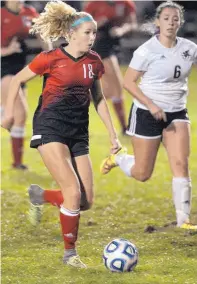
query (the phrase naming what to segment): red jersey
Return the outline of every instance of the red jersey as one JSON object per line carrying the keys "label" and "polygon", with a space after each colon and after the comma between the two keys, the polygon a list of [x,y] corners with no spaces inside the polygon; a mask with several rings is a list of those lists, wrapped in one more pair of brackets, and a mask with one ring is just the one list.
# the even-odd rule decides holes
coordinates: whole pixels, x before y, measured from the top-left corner
{"label": "red jersey", "polygon": [[34,58],[32,62],[29,64],[29,68],[35,73],[40,75],[44,75],[45,79],[44,87],[42,94],[43,98],[43,102],[42,109],[55,101],[61,97],[67,96],[72,97],[72,94],[84,95],[89,99],[89,91],[95,79],[100,79],[100,78],[104,72],[104,67],[101,60],[99,56],[96,52],[91,51],[76,59],[69,54],[64,50],[63,45],[62,47],[46,52],[42,52]]}
{"label": "red jersey", "polygon": [[99,56],[96,52],[91,51],[76,59],[66,52],[62,45],[61,47],[47,52],[43,52],[36,56],[33,61],[29,64],[29,68],[35,73],[44,76],[44,84],[42,94],[40,97],[38,106],[34,115],[33,124],[33,131],[34,135],[41,134],[52,135],[70,138],[78,138],[88,139],[89,109],[90,102],[89,91],[95,79],[99,79],[104,72],[104,68]]}
{"label": "red jersey", "polygon": [[39,15],[33,7],[24,5],[21,9],[19,13],[15,13],[9,10],[5,7],[1,8],[1,46],[3,47],[7,47],[12,39],[12,38],[16,36],[19,40],[23,40],[28,37],[30,27],[32,23],[32,19],[39,16]]}
{"label": "red jersey", "polygon": [[92,1],[86,4],[84,11],[85,11],[93,16],[93,18],[97,21],[107,18],[109,21],[114,22],[114,25],[118,25],[118,23],[125,20],[125,17],[129,16],[131,13],[135,13],[135,4],[131,1],[127,0],[129,1]]}

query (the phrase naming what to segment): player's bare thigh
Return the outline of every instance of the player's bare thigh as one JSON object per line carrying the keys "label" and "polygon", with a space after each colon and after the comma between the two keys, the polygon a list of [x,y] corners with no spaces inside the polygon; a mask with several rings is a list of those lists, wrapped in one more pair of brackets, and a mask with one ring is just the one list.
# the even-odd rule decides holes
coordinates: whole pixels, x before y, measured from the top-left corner
{"label": "player's bare thigh", "polygon": [[57,183],[61,188],[64,200],[63,207],[73,210],[79,209],[81,195],[80,190],[80,186],[78,178],[73,167],[69,149],[66,145],[56,142],[51,142],[38,147],[38,150],[47,168]]}
{"label": "player's bare thigh", "polygon": [[1,79],[1,106],[3,106],[4,107],[6,103],[8,92],[10,83],[13,77],[13,75],[7,75],[2,78]]}
{"label": "player's bare thigh", "polygon": [[78,156],[73,158],[73,160],[74,168],[75,168],[80,182],[82,194],[81,207],[83,208],[84,206],[86,211],[88,209],[92,206],[94,197],[93,183],[93,179],[92,164],[89,155],[81,155],[83,156]]}
{"label": "player's bare thigh", "polygon": [[[15,102],[14,113],[14,125],[23,127],[25,123],[27,115],[27,111],[28,107],[27,108],[26,93],[26,89],[24,88],[20,88],[19,95],[19,97],[18,95]],[[6,103],[9,89],[9,86],[13,77],[15,76],[11,75],[5,75],[1,80],[1,105],[4,109]]]}
{"label": "player's bare thigh", "polygon": [[110,98],[114,97],[119,98],[122,96],[123,90],[123,81],[122,76],[117,58],[115,58],[117,57],[113,55],[108,58],[102,60],[105,68],[105,72],[103,76],[102,77],[102,83],[104,94],[107,99]]}
{"label": "player's bare thigh", "polygon": [[163,132],[163,143],[166,149],[172,172],[174,177],[188,177],[189,175],[189,169],[188,162],[189,164],[190,146],[190,125],[188,122],[180,121],[173,121]]}
{"label": "player's bare thigh", "polygon": [[20,88],[19,93],[19,97],[18,95],[15,102],[14,113],[14,125],[17,126],[23,127],[27,118],[28,108],[28,106],[26,98],[27,89],[25,88]]}
{"label": "player's bare thigh", "polygon": [[160,138],[155,138],[151,139],[141,138],[134,136],[132,136],[132,142],[135,159],[135,164],[132,168],[132,177],[133,177],[138,180],[143,182],[149,179],[151,176],[154,168],[155,162],[160,144],[161,140]]}

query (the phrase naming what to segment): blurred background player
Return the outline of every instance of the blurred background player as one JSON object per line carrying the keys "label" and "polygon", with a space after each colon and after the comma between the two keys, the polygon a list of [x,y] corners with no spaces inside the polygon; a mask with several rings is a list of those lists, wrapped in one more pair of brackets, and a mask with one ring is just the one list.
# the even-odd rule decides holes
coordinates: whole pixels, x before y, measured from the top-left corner
{"label": "blurred background player", "polygon": [[[173,176],[172,185],[174,206],[176,210],[177,226],[186,229],[193,229],[197,230],[197,225],[193,225],[189,223],[189,218],[191,207],[191,181],[188,163],[190,151],[190,123],[186,107],[188,91],[188,76],[191,70],[193,64],[197,64],[197,45],[191,41],[181,37],[177,37],[177,33],[184,21],[182,6],[172,2],[164,2],[156,9],[155,26],[158,34],[153,37],[138,48],[135,52],[125,76],[124,81],[124,88],[135,98],[131,109],[127,134],[132,136],[132,140],[134,156],[126,154],[125,149],[119,152],[119,154],[109,156],[103,163],[101,169],[104,174],[108,173],[113,167],[118,165],[128,177],[132,177],[143,182],[150,178],[154,168],[156,158],[161,141],[166,149]],[[137,84],[138,78],[142,78],[139,87]]]}
{"label": "blurred background player", "polygon": [[[75,247],[77,238],[80,214],[80,205],[83,210],[89,209],[93,202],[93,179],[92,168],[89,153],[89,137],[88,126],[89,122],[90,88],[95,107],[97,111],[107,128],[112,146],[111,152],[116,153],[121,147],[111,120],[107,105],[102,92],[100,81],[104,68],[99,55],[91,50],[95,39],[97,26],[92,16],[84,12],[78,12],[70,6],[60,1],[51,1],[46,6],[45,10],[35,21],[32,32],[40,35],[46,43],[48,39],[56,40],[63,36],[68,43],[48,52],[43,52],[34,58],[32,62],[16,75],[11,82],[2,126],[8,130],[12,124],[15,99],[17,98],[20,85],[38,75],[44,75],[43,90],[33,120],[33,135],[31,141],[31,148],[37,148],[47,168],[60,187],[62,191],[45,191],[38,186],[32,185],[29,190],[30,199],[32,204],[31,214],[33,219],[39,217],[41,204],[47,202],[60,207],[60,219],[65,247],[63,262],[82,269],[86,267],[77,254]],[[80,201],[83,196],[82,204]]]}
{"label": "blurred background player", "polygon": [[[28,49],[24,41],[28,36],[32,21],[32,19],[39,16],[34,7],[25,4],[21,1],[15,1],[9,0],[4,2],[4,4],[1,10],[1,114],[3,117],[3,111],[6,103],[9,85],[14,75],[20,71],[25,66]],[[24,170],[28,168],[22,162],[24,145],[25,125],[27,114],[26,89],[24,84],[22,84],[17,98],[15,103],[14,114],[13,118],[14,122],[10,131],[12,148],[13,162],[12,166],[17,169]],[[48,47],[41,42],[43,48]]]}
{"label": "blurred background player", "polygon": [[124,134],[126,129],[126,117],[123,98],[123,87],[122,76],[116,54],[116,50],[119,45],[119,41],[123,36],[137,28],[137,24],[135,8],[135,4],[131,1],[90,1],[87,3],[85,3],[84,10],[92,15],[97,22],[98,26],[98,30],[97,34],[96,41],[93,48],[101,57],[105,68],[105,73],[102,78],[102,84],[104,92],[107,99],[111,98],[114,109],[121,126],[122,134]]}

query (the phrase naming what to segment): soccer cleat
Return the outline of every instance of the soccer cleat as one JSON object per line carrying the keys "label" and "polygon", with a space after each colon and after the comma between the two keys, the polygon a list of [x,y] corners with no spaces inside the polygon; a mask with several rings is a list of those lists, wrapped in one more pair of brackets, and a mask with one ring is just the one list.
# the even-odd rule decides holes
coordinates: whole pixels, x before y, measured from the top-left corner
{"label": "soccer cleat", "polygon": [[180,227],[181,229],[192,230],[196,230],[197,232],[197,225],[196,225],[189,223],[183,223]]}
{"label": "soccer cleat", "polygon": [[44,190],[39,186],[35,184],[34,184],[30,185],[30,186],[28,190],[29,198],[30,198],[30,202],[34,205],[41,205],[45,203],[44,198]]}
{"label": "soccer cleat", "polygon": [[28,218],[30,222],[33,226],[37,226],[41,221],[43,210],[44,197],[43,198],[44,192],[44,190],[40,187],[37,185],[33,184],[29,187],[28,191],[30,202],[30,206],[28,214]]}
{"label": "soccer cleat", "polygon": [[68,260],[64,261],[64,263],[73,267],[80,268],[87,268],[87,266],[81,261],[79,256],[77,255],[73,256],[71,256]]}
{"label": "soccer cleat", "polygon": [[43,210],[43,206],[41,205],[34,205],[31,203],[30,202],[30,206],[28,214],[28,219],[30,223],[34,226],[37,226],[41,221]]}
{"label": "soccer cleat", "polygon": [[100,172],[103,174],[106,174],[111,171],[111,169],[118,166],[118,164],[116,162],[116,157],[120,155],[127,154],[127,150],[126,147],[121,148],[116,154],[110,154],[106,159],[105,158],[101,164],[100,168]]}

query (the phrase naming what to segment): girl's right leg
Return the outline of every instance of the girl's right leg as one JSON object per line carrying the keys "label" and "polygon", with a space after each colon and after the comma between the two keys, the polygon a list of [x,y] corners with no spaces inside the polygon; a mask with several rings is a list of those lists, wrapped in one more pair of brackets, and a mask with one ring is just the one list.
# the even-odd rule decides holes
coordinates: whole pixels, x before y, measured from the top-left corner
{"label": "girl's right leg", "polygon": [[81,198],[79,181],[72,165],[71,157],[70,156],[70,152],[67,146],[61,143],[55,142],[50,142],[52,143],[45,144],[38,147],[38,150],[47,168],[61,189],[64,201],[60,209],[60,220],[64,242],[65,247],[65,251],[63,261],[66,263],[76,267],[85,268],[85,264],[82,263],[77,255],[75,248],[75,244],[77,240],[79,222],[80,214],[80,198]]}
{"label": "girl's right leg", "polygon": [[101,167],[101,172],[104,174],[108,173],[113,167],[118,166],[127,176],[132,177],[139,181],[144,182],[148,180],[151,176],[153,171],[157,154],[161,140],[160,138],[149,139],[141,138],[133,136],[132,139],[132,143],[133,147],[134,155],[128,155],[124,149],[120,150],[117,154],[111,155],[106,159],[104,161]]}
{"label": "girl's right leg", "polygon": [[114,166],[119,166],[122,170],[127,176],[132,177],[139,181],[143,182],[149,179],[153,171],[155,162],[161,139],[163,128],[162,122],[156,121],[149,111],[139,108],[133,103],[131,110],[130,109],[129,124],[126,133],[132,137],[132,142],[133,146],[134,156],[127,154],[124,148],[120,150],[117,154],[111,155],[102,162],[101,168],[101,172],[104,174],[108,173]]}
{"label": "girl's right leg", "polygon": [[154,169],[155,162],[160,144],[160,138],[150,139],[139,138],[134,136],[132,138],[132,142],[135,160],[133,165],[131,168],[130,173],[130,177],[132,177],[139,181],[144,182],[148,180],[151,176]]}

